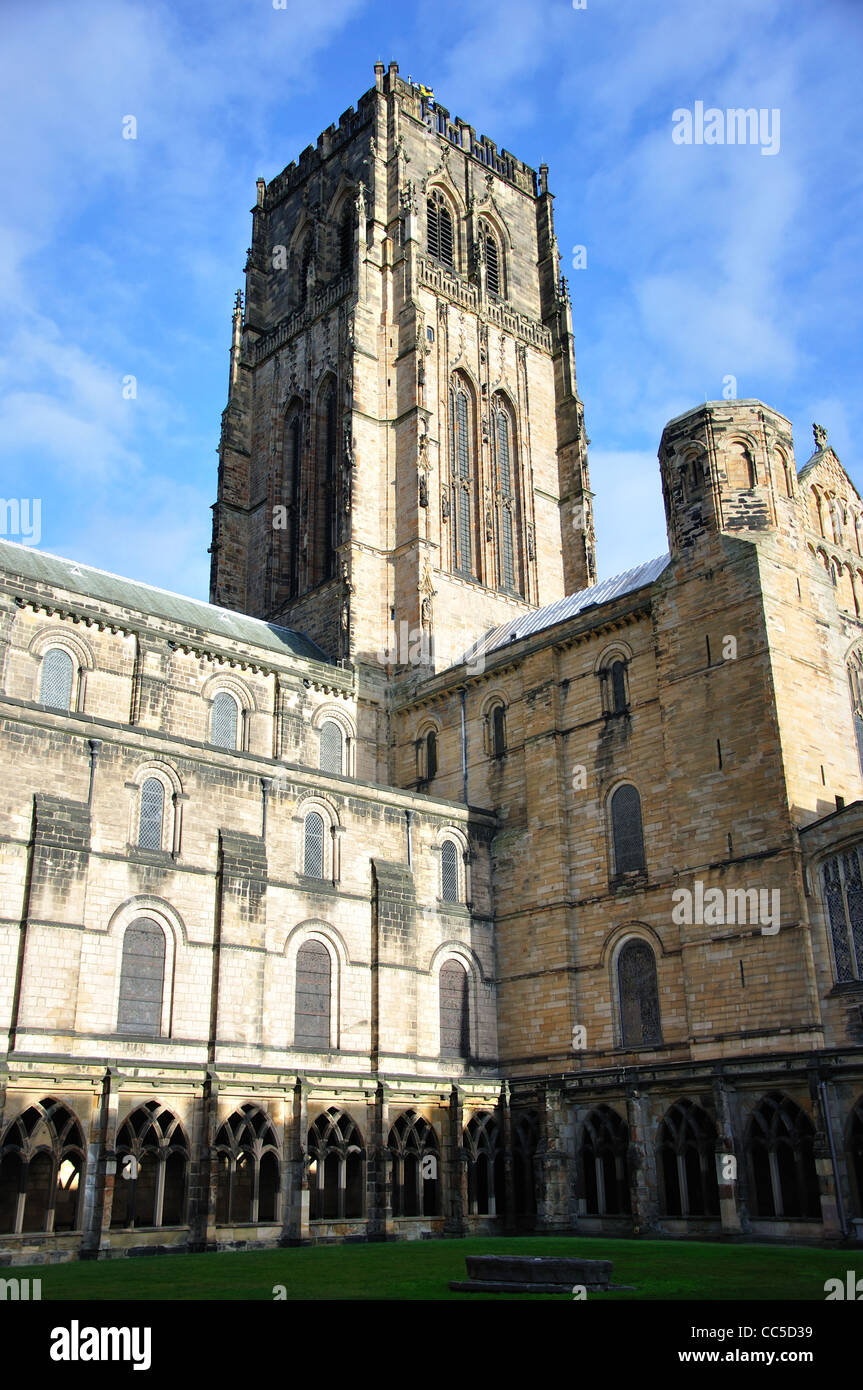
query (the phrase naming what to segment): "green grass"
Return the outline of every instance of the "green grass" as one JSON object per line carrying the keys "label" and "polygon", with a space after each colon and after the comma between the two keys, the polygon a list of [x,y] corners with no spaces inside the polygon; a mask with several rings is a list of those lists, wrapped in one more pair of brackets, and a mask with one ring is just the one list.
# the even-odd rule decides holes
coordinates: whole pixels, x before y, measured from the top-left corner
{"label": "green grass", "polygon": [[466,1278],[464,1259],[467,1254],[567,1255],[613,1260],[613,1283],[632,1285],[634,1290],[588,1295],[588,1301],[772,1299],[824,1301],[824,1281],[861,1264],[861,1252],[773,1246],[592,1238],[517,1237],[507,1238],[475,1237],[464,1239],[309,1247],[249,1252],[153,1256],[0,1270],[0,1276],[41,1278],[43,1300],[99,1301],[104,1300],[273,1300],[273,1285],[285,1285],[288,1300],[425,1300],[557,1298],[562,1295],[473,1295],[450,1292],[449,1281]]}

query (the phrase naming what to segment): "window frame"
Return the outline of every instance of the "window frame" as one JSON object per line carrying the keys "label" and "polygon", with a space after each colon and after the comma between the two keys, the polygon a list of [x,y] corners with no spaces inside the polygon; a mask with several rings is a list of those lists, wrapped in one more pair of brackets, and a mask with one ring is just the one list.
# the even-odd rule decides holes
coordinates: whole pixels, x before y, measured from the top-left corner
{"label": "window frame", "polygon": [[[157,1041],[170,1036],[170,1029],[166,1030],[166,1010],[167,986],[169,982],[169,944],[163,923],[151,912],[145,910],[140,912],[127,922],[122,930],[118,976],[118,987],[114,1018],[115,1022],[114,1032],[122,1038],[144,1038]],[[127,945],[131,931],[140,930],[144,926],[154,929],[147,935],[158,936],[161,946],[161,982],[159,994],[158,1011],[155,1029],[151,1032],[148,1026],[144,1028],[129,1025],[123,1026],[122,1019],[124,981],[127,977]]]}
{"label": "window frame", "polygon": [[[209,702],[207,742],[210,747],[226,752],[238,752],[245,751],[245,739],[247,719],[247,708],[238,694],[232,689],[220,686],[213,691]],[[235,738],[233,745],[216,742],[213,738],[213,732],[214,712],[217,701],[223,698],[231,699],[236,709]]]}
{"label": "window frame", "polygon": [[[610,879],[613,886],[646,879],[648,870],[644,829],[644,814],[643,803],[639,789],[631,780],[621,780],[611,790],[606,800],[609,859],[611,870]],[[631,789],[636,795],[639,814],[639,834],[641,853],[641,865],[629,867],[621,867],[614,809],[615,800],[623,789]]]}
{"label": "window frame", "polygon": [[[657,953],[653,943],[640,934],[630,934],[625,936],[616,944],[613,957],[613,986],[617,1018],[618,1046],[625,1049],[647,1051],[664,1046],[664,1037],[662,1027],[662,1012]],[[623,981],[621,977],[621,967],[625,957],[638,947],[651,954],[652,966],[652,983],[656,1020],[656,1034],[652,1037],[644,1038],[643,1016],[641,1022],[641,1036],[637,1038],[630,1037],[626,1018],[629,1008],[625,1007]],[[635,1002],[642,1006],[640,995]]]}
{"label": "window frame", "polygon": [[[60,640],[52,640],[44,648],[40,654],[37,683],[37,703],[46,709],[53,710],[58,713],[73,713],[78,712],[81,666],[79,656]],[[45,677],[45,663],[55,652],[67,659],[70,665],[68,704],[63,705],[52,704],[44,700],[42,688]]]}
{"label": "window frame", "polygon": [[[337,979],[337,963],[333,957],[333,951],[319,935],[311,935],[305,937],[298,945],[294,954],[293,965],[294,984],[293,1047],[295,1051],[312,1052],[328,1051],[334,1047],[334,986]],[[299,1011],[301,955],[310,948],[323,953],[328,963],[327,980],[326,1041],[300,1037],[299,1022],[301,1015]]]}
{"label": "window frame", "polygon": [[[458,245],[458,220],[454,209],[449,199],[440,187],[436,186],[428,190],[426,197],[426,251],[429,257],[451,273],[456,274],[459,268]],[[444,242],[442,231],[444,217],[449,221],[450,252],[449,259],[444,253]]]}

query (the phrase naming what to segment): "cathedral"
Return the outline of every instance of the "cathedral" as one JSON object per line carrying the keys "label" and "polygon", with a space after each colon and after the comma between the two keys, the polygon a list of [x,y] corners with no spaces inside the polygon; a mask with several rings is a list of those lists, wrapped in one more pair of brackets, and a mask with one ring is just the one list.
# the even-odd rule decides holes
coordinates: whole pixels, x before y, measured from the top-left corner
{"label": "cathedral", "polygon": [[379,62],[370,89],[274,180],[258,180],[244,292],[236,297],[212,536],[209,604],[9,542],[0,542],[0,693],[4,774],[0,810],[0,1264],[321,1242],[529,1232],[837,1242],[863,1236],[863,503],[819,425],[811,458],[797,469],[790,422],[758,399],[706,401],[666,424],[657,451],[669,553],[598,583],[587,440],[546,166],[535,171]]}

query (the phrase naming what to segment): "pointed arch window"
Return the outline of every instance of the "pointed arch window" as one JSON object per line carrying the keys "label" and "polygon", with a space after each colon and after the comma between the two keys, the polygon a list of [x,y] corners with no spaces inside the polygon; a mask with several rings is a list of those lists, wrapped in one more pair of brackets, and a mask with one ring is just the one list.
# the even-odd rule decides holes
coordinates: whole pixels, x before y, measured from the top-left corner
{"label": "pointed arch window", "polygon": [[287,527],[288,551],[282,571],[287,583],[289,597],[296,597],[299,592],[299,562],[302,471],[302,422],[299,408],[295,408],[288,421],[285,440],[283,491],[284,504],[287,511]]}
{"label": "pointed arch window", "polygon": [[753,1113],[748,1129],[748,1148],[755,1212],[760,1218],[818,1218],[821,1214],[818,1179],[814,1154],[814,1126],[807,1114],[790,1098],[778,1092],[771,1092],[764,1097]]}
{"label": "pointed arch window", "polygon": [[265,1112],[257,1105],[245,1104],[220,1126],[216,1136],[217,1186],[216,1220],[221,1224],[239,1223],[244,1224],[273,1223],[278,1220],[280,1176],[280,1150],[274,1126]]}
{"label": "pointed arch window", "polygon": [[31,1105],[8,1126],[0,1148],[0,1231],[9,1233],[66,1231],[80,1229],[84,1190],[83,1179],[86,1152],[81,1127],[75,1115],[60,1102],[45,1097],[40,1103]]}
{"label": "pointed arch window", "polygon": [[313,235],[308,232],[303,243],[300,259],[298,295],[298,303],[301,308],[306,307],[308,300],[309,274],[313,259],[314,244]]}
{"label": "pointed arch window", "polygon": [[468,1211],[470,1215],[492,1215],[503,1214],[506,1208],[505,1187],[504,1156],[499,1126],[494,1116],[487,1112],[478,1112],[470,1121],[463,1132],[463,1146],[468,1162]]}
{"label": "pointed arch window", "polygon": [[42,658],[39,699],[41,703],[55,709],[66,711],[70,710],[75,669],[71,656],[63,648],[49,648]]}
{"label": "pointed arch window", "polygon": [[165,936],[160,926],[150,919],[141,918],[131,923],[124,933],[117,1027],[117,1032],[152,1037],[160,1036],[165,967]]}
{"label": "pointed arch window", "polygon": [[351,204],[351,200],[347,199],[344,205],[339,226],[339,262],[340,272],[344,273],[351,269],[354,245],[354,210]]}
{"label": "pointed arch window", "polygon": [[145,779],[141,787],[138,844],[139,849],[161,850],[162,844],[164,809],[164,786],[159,778],[152,777]]}
{"label": "pointed arch window", "polygon": [[523,588],[518,540],[520,527],[520,492],[515,454],[513,417],[505,405],[502,397],[496,397],[492,407],[495,472],[495,499],[498,564],[498,587],[510,593],[522,594]]}
{"label": "pointed arch window", "polygon": [[531,1110],[525,1113],[513,1115],[512,1136],[513,1211],[515,1215],[535,1215],[537,1208],[536,1177],[535,1159],[540,1137],[538,1111]]}
{"label": "pointed arch window", "polygon": [[309,1215],[311,1220],[354,1219],[363,1217],[364,1207],[365,1153],[361,1134],[355,1122],[347,1115],[332,1107],[318,1117],[308,1132],[307,1151],[308,1155]]}
{"label": "pointed arch window", "polygon": [[454,241],[452,216],[445,197],[436,189],[427,200],[427,243],[429,255],[440,261],[450,269],[454,269]]}
{"label": "pointed arch window", "polygon": [[619,954],[617,965],[621,1035],[622,1046],[627,1047],[647,1047],[661,1044],[662,1040],[657,975],[654,953],[648,943],[638,938],[625,943]]}
{"label": "pointed arch window", "polygon": [[312,940],[303,944],[297,954],[296,973],[295,1024],[294,1042],[296,1047],[305,1047],[316,1050],[330,1047],[331,998],[331,961],[329,952],[321,941]]}
{"label": "pointed arch window", "polygon": [[124,1228],[173,1226],[184,1224],[187,1174],[189,1159],[188,1141],[177,1118],[157,1101],[149,1101],[131,1113],[119,1130],[116,1143],[117,1169],[112,1203],[111,1226]]}
{"label": "pointed arch window", "polygon": [[456,375],[451,383],[449,395],[452,514],[452,567],[455,572],[472,578],[478,575],[478,547],[476,541],[476,450],[472,399],[462,378]]}
{"label": "pointed arch window", "polygon": [[395,1217],[432,1216],[440,1214],[439,1144],[433,1127],[414,1111],[410,1110],[398,1118],[390,1131],[387,1145],[391,1166],[392,1211]]}
{"label": "pointed arch window", "polygon": [[501,256],[497,238],[488,223],[482,222],[480,226],[480,237],[484,254],[486,267],[486,288],[489,293],[499,297],[502,293],[502,275]]}
{"label": "pointed arch window", "polygon": [[601,1105],[590,1113],[585,1122],[581,1147],[581,1157],[586,1213],[600,1215],[624,1215],[630,1213],[630,1193],[628,1163],[628,1127],[621,1117],[607,1106]]}
{"label": "pointed arch window", "polygon": [[337,502],[338,475],[337,462],[337,403],[335,383],[331,380],[324,389],[319,399],[318,418],[318,440],[313,495],[310,499],[311,512],[310,525],[310,553],[308,559],[311,587],[334,577],[336,564],[338,507]]}
{"label": "pointed arch window", "polygon": [[861,869],[861,851],[858,845],[825,861],[820,869],[831,940],[836,983],[863,981],[863,873]]}
{"label": "pointed arch window", "polygon": [[848,672],[854,729],[861,774],[863,776],[863,658],[859,653],[855,653],[848,666]]}
{"label": "pointed arch window", "polygon": [[674,1217],[714,1217],[719,1215],[719,1195],[715,1162],[716,1128],[710,1116],[695,1103],[684,1099],[674,1104],[666,1114],[659,1131],[658,1155],[664,1214]]}

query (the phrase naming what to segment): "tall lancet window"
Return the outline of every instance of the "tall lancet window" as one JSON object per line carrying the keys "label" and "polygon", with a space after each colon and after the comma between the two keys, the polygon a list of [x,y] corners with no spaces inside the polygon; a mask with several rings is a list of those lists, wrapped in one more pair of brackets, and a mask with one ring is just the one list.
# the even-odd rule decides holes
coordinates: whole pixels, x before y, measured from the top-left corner
{"label": "tall lancet window", "polygon": [[437,189],[427,200],[427,245],[429,254],[450,269],[454,269],[454,242],[452,217],[448,206],[443,196]]}
{"label": "tall lancet window", "polygon": [[337,404],[335,384],[330,378],[319,396],[317,453],[311,523],[312,531],[309,561],[309,587],[327,580],[335,574],[337,542],[336,528],[338,515],[337,498]]}
{"label": "tall lancet window", "polygon": [[512,593],[523,594],[523,587],[518,539],[520,528],[520,494],[516,461],[513,417],[502,396],[496,396],[492,410],[495,466],[495,496],[498,587]]}
{"label": "tall lancet window", "polygon": [[452,379],[449,393],[452,518],[452,567],[457,573],[474,578],[478,577],[478,562],[475,519],[476,513],[476,450],[472,399],[465,380],[457,373]]}
{"label": "tall lancet window", "polygon": [[287,580],[289,597],[298,596],[300,585],[300,514],[302,475],[302,423],[300,409],[297,405],[289,415],[285,437],[283,480],[283,497],[287,512],[287,552],[281,572]]}
{"label": "tall lancet window", "polygon": [[483,245],[486,267],[486,288],[488,293],[498,296],[503,295],[501,258],[497,238],[488,223],[481,221],[479,231],[480,238]]}
{"label": "tall lancet window", "polygon": [[854,652],[848,666],[853,722],[860,768],[863,776],[863,655],[859,652]]}

